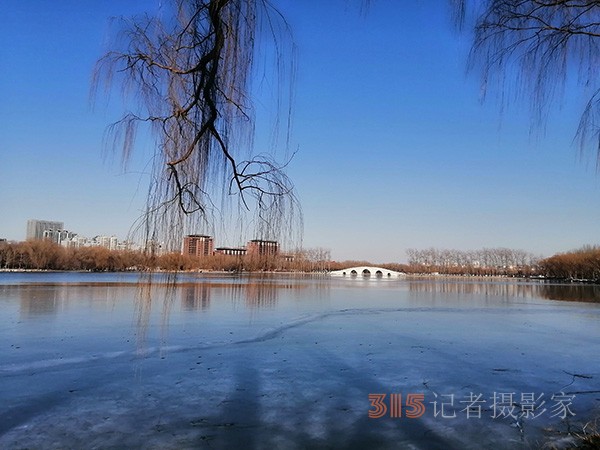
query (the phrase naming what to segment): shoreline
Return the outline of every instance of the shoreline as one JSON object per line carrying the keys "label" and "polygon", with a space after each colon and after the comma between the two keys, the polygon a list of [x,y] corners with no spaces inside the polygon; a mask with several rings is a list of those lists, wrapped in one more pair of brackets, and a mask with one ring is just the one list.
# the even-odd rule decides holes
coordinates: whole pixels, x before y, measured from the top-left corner
{"label": "shoreline", "polygon": [[[150,270],[123,270],[119,271],[97,270],[70,270],[48,269],[20,269],[0,268],[0,274],[5,273],[81,273],[89,274],[92,273],[116,273],[120,274],[131,273],[195,274],[218,275],[281,275],[294,276],[298,275],[309,276],[325,276],[329,275],[331,271],[274,271],[260,270],[252,271],[248,270],[238,271],[216,270],[205,269],[199,270],[164,270],[160,269]],[[420,279],[473,280],[512,280],[553,284],[584,285],[600,285],[600,280],[563,278],[536,276],[486,275],[464,274],[420,273],[403,273],[397,278],[406,279]],[[334,277],[342,279],[346,277]],[[363,278],[358,276],[353,278]]]}

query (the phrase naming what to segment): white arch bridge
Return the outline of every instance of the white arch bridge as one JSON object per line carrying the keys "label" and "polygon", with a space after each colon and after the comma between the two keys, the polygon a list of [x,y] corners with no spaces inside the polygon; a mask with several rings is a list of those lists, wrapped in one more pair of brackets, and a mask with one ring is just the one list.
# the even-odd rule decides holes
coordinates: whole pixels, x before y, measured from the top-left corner
{"label": "white arch bridge", "polygon": [[354,277],[358,276],[369,277],[396,277],[406,275],[403,273],[379,267],[367,266],[359,266],[330,272],[330,275],[335,276],[345,276]]}

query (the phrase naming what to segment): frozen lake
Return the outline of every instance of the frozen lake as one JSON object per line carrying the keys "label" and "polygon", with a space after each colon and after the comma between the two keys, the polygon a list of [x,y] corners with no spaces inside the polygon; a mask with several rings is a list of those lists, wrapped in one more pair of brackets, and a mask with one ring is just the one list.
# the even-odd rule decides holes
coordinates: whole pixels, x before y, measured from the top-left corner
{"label": "frozen lake", "polygon": [[142,448],[169,449],[202,448],[409,448],[422,449],[537,448],[545,442],[560,442],[567,433],[600,416],[600,287],[566,286],[511,281],[356,279],[179,275],[172,285],[165,276],[153,276],[152,283],[136,274],[0,273],[0,448]]}

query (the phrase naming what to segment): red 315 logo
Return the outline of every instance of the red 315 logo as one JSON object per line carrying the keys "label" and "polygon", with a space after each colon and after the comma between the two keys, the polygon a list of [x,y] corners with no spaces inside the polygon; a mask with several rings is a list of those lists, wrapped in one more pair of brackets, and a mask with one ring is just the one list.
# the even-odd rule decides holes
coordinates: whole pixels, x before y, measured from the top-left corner
{"label": "red 315 logo", "polygon": [[387,394],[375,393],[377,394],[369,394],[369,399],[371,408],[368,412],[368,417],[376,419],[383,417],[389,412],[389,416],[393,418],[401,418],[403,410],[406,418],[419,418],[425,413],[424,394],[418,394],[410,393],[406,395],[406,400],[404,404],[404,408],[402,408],[402,394],[389,394],[389,409],[386,403]]}

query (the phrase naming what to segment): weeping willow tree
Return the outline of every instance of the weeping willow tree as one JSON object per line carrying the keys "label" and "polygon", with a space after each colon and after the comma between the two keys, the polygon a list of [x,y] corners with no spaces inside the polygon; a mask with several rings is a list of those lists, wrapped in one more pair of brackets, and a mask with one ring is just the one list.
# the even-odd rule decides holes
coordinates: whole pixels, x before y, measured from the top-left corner
{"label": "weeping willow tree", "polygon": [[292,90],[283,89],[283,83],[291,84],[293,80],[293,47],[286,22],[265,0],[173,0],[162,5],[157,15],[123,19],[115,46],[98,61],[94,75],[93,88],[97,95],[100,84],[109,90],[120,84],[124,95],[134,106],[109,128],[107,144],[121,153],[125,165],[138,144],[139,127],[148,127],[154,139],[151,177],[146,210],[141,222],[147,242],[165,242],[173,247],[179,245],[182,234],[213,227],[215,220],[238,221],[239,227],[260,238],[275,239],[301,230],[301,213],[292,183],[285,172],[289,154],[281,164],[275,160],[275,150],[256,152],[254,148],[255,113],[252,98],[253,67],[260,48],[270,48],[275,69],[274,91],[278,108],[291,107],[291,101],[279,98]]}
{"label": "weeping willow tree", "polygon": [[452,0],[455,21],[461,29],[472,26],[474,31],[469,67],[481,72],[482,90],[484,95],[492,85],[498,87],[503,105],[523,95],[531,102],[532,129],[543,130],[547,121],[549,111],[564,97],[566,84],[570,82],[569,77],[573,76],[587,96],[587,103],[583,109],[575,137],[581,151],[591,148],[596,152],[596,168],[600,169],[600,1],[584,0]]}

